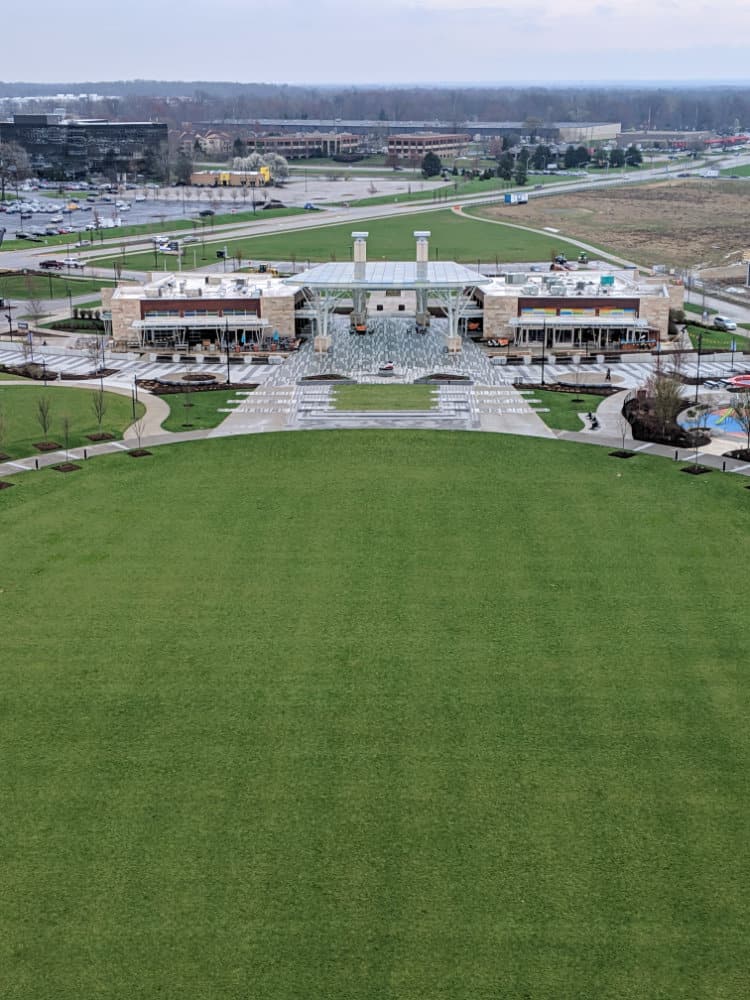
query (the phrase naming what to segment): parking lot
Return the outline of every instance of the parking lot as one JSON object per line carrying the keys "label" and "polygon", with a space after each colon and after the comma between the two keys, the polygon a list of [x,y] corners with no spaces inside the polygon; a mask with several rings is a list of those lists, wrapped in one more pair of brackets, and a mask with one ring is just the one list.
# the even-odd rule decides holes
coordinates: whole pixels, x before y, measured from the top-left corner
{"label": "parking lot", "polygon": [[125,226],[162,223],[184,218],[195,218],[200,211],[211,209],[217,214],[228,215],[253,210],[261,211],[266,200],[274,199],[289,207],[302,207],[308,204],[324,207],[334,204],[343,204],[371,197],[392,197],[395,202],[414,194],[444,186],[442,181],[352,176],[332,180],[325,176],[292,177],[281,187],[274,186],[253,191],[247,189],[182,187],[160,188],[146,186],[111,194],[89,191],[69,191],[69,197],[51,196],[42,190],[19,191],[17,207],[11,201],[0,207],[0,228],[6,228],[5,240],[13,239],[22,232],[40,239],[60,233],[84,234],[88,231],[106,232]]}

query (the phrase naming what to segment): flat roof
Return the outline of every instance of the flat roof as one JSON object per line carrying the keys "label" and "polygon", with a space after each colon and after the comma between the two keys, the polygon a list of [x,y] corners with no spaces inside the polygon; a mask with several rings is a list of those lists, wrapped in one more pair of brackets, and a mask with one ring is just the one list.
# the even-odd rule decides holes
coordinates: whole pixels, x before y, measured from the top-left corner
{"label": "flat roof", "polygon": [[287,280],[297,285],[320,290],[354,288],[376,290],[426,288],[460,289],[467,287],[486,284],[488,279],[478,271],[450,261],[418,264],[414,261],[375,261],[364,264],[364,275],[360,276],[359,266],[352,262],[331,262],[315,266]]}

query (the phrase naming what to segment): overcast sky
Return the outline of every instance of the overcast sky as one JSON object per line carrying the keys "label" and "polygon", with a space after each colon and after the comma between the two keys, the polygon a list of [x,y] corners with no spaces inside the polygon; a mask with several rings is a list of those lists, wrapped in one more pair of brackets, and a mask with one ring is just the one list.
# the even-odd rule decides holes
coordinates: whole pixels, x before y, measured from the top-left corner
{"label": "overcast sky", "polygon": [[597,81],[748,79],[749,0],[618,0],[528,0],[516,3],[479,0],[271,0],[265,3],[242,0],[134,0],[108,7],[97,0],[36,0],[9,5],[3,16],[0,40],[0,77],[5,81],[66,81],[148,78],[178,80],[224,80],[302,83],[556,82]]}

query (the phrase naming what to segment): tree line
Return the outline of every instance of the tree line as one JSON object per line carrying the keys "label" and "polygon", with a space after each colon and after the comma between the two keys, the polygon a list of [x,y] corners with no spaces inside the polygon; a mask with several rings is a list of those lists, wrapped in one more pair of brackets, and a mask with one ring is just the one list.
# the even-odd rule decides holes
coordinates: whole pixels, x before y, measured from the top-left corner
{"label": "tree line", "polygon": [[428,86],[400,87],[330,87],[221,82],[102,81],[60,84],[0,83],[0,99],[26,95],[51,95],[48,109],[41,101],[39,110],[52,110],[52,95],[60,92],[103,93],[110,96],[99,101],[88,99],[69,103],[69,114],[166,121],[174,127],[200,121],[253,121],[259,118],[314,119],[362,119],[383,122],[410,120],[438,121],[465,126],[474,121],[514,121],[536,125],[557,121],[620,121],[624,129],[667,129],[727,132],[750,127],[750,85],[451,87]]}

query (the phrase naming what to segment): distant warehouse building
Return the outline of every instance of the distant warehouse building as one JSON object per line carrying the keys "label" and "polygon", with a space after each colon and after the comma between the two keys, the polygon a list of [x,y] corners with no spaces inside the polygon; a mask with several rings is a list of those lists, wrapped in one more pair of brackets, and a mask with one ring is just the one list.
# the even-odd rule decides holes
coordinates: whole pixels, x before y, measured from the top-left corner
{"label": "distant warehouse building", "polygon": [[16,114],[10,119],[0,122],[0,142],[16,142],[26,151],[35,173],[52,177],[81,178],[93,172],[100,172],[108,175],[140,172],[150,175],[161,172],[168,156],[168,130],[166,124],[149,122],[113,122],[106,120],[68,120],[57,114]]}
{"label": "distant warehouse building", "polygon": [[263,119],[228,119],[221,122],[200,123],[206,128],[249,127],[257,134],[272,133],[274,137],[309,134],[350,133],[362,138],[370,137],[382,140],[388,136],[413,135],[421,133],[439,134],[443,136],[464,132],[480,141],[500,137],[535,136],[542,141],[569,143],[591,143],[615,141],[621,131],[621,122],[543,122],[538,120],[514,121],[479,121],[449,122],[437,120],[404,120],[392,121],[357,119]]}
{"label": "distant warehouse building", "polygon": [[470,135],[463,133],[422,133],[420,134],[397,134],[388,136],[388,155],[394,157],[411,161],[422,159],[429,151],[440,156],[454,156],[459,154],[470,141]]}
{"label": "distant warehouse building", "polygon": [[266,135],[250,139],[248,143],[261,152],[273,152],[290,159],[308,158],[318,156],[328,157],[338,155],[355,153],[361,145],[361,137],[345,132],[313,132],[300,132],[289,135]]}

